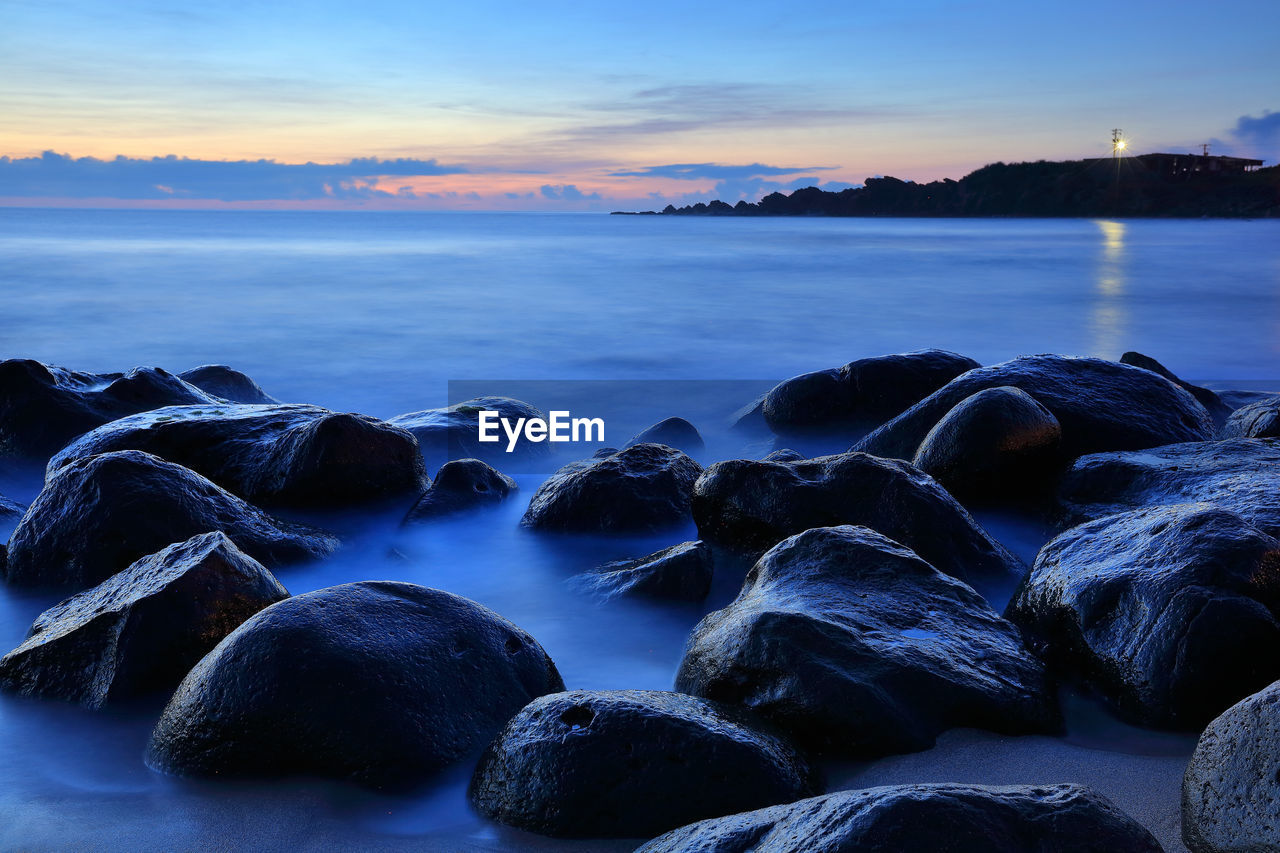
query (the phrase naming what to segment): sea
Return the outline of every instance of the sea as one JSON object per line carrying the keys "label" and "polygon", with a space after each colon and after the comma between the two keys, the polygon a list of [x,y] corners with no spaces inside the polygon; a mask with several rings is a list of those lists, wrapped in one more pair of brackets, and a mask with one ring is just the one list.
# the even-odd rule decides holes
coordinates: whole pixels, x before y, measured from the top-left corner
{"label": "sea", "polygon": [[[780,444],[730,428],[734,412],[780,379],[870,356],[939,347],[988,363],[1043,352],[1116,358],[1129,349],[1152,355],[1182,377],[1221,388],[1280,390],[1280,222],[1207,220],[710,218],[581,214],[385,213],[0,209],[0,353],[97,373],[154,365],[175,372],[216,362],[243,370],[279,400],[387,417],[457,402],[461,390],[498,393],[568,382],[589,410],[594,387],[609,401],[609,444],[619,445],[645,425],[669,416],[688,417],[708,440],[699,462],[765,454]],[[142,753],[164,698],[102,712],[0,694],[0,849],[187,850],[218,849],[608,851],[633,849],[635,842],[555,841],[497,826],[472,813],[465,795],[470,766],[461,766],[410,794],[384,795],[319,780],[191,781],[148,770]],[[328,560],[277,572],[293,594],[366,578],[404,580],[448,590],[481,602],[531,632],[551,654],[571,689],[670,689],[687,634],[700,617],[733,599],[747,567],[719,564],[712,594],[702,605],[588,601],[565,582],[576,573],[697,536],[692,526],[662,536],[544,537],[520,528],[519,518],[546,471],[521,472],[519,494],[499,508],[415,528],[400,527],[404,507],[317,518],[344,537],[344,549]],[[1147,824],[1170,849],[1178,849],[1178,783],[1195,738],[1128,727],[1089,696],[1068,694],[1066,735],[1016,738],[958,729],[921,754],[826,767],[829,790],[916,781],[1015,783],[1086,782]],[[16,646],[56,595],[0,587],[0,652]],[[986,512],[978,520],[1028,563],[1052,532],[1030,518]],[[40,469],[0,467],[0,493],[26,504],[40,491]],[[980,590],[1001,608],[1010,590]]]}

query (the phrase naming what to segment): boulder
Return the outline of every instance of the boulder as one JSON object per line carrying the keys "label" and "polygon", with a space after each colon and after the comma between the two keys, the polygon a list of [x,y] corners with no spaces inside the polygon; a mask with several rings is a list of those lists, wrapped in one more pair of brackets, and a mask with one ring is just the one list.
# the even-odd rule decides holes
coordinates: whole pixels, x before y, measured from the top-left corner
{"label": "boulder", "polygon": [[191,777],[274,777],[301,774],[347,779],[366,786],[396,788],[417,784],[482,749],[517,711],[539,695],[563,690],[562,680],[548,655],[531,636],[493,612],[459,596],[406,583],[370,581],[342,585],[295,596],[260,611],[225,638],[184,679],[156,725],[148,747],[148,764],[159,771]]}
{"label": "boulder", "polygon": [[803,759],[781,739],[763,731],[740,711],[679,693],[651,691],[576,691],[542,696],[517,714],[485,752],[473,775],[469,798],[478,811],[495,821],[539,834],[563,837],[649,837],[692,821],[794,800],[812,793],[811,775]]}
{"label": "boulder", "polygon": [[474,458],[448,461],[439,470],[434,481],[408,512],[404,519],[405,524],[418,523],[484,506],[494,505],[504,500],[518,488],[515,481],[480,460]]}
{"label": "boulder", "polygon": [[787,448],[783,448],[772,451],[761,459],[762,461],[769,462],[794,462],[804,460],[806,457],[801,453],[793,449]]}
{"label": "boulder", "polygon": [[1164,377],[1190,393],[1197,401],[1201,403],[1217,423],[1221,423],[1231,413],[1231,407],[1219,397],[1217,393],[1209,389],[1194,385],[1179,378],[1154,358],[1130,350],[1121,356],[1120,362],[1148,370]]}
{"label": "boulder", "polygon": [[324,556],[336,549],[338,540],[320,531],[279,521],[188,469],[140,451],[121,451],[85,458],[66,465],[50,478],[10,538],[6,579],[16,585],[85,588],[99,583],[142,557],[201,533],[222,530],[241,549],[269,567]]}
{"label": "boulder", "polygon": [[921,442],[913,461],[914,465],[931,476],[953,494],[964,497],[995,498],[1019,495],[1041,486],[1060,463],[1062,428],[1051,412],[1026,393],[1014,387],[997,387],[984,390],[964,399],[942,417]]}
{"label": "boulder", "polygon": [[1207,504],[1189,504],[1137,510],[1100,519],[1068,530],[1043,547],[1030,574],[1005,612],[1056,667],[1092,683],[1128,717],[1144,725],[1197,729],[1239,699],[1280,678],[1280,625],[1275,614],[1280,606],[1280,542],[1232,513]]}
{"label": "boulder", "polygon": [[850,851],[936,851],[958,853],[1161,853],[1161,846],[1146,829],[1092,789],[1074,784],[1035,786],[986,786],[951,784],[916,784],[843,791],[793,803],[701,822],[672,831],[640,847],[635,853],[839,853]]}
{"label": "boulder", "polygon": [[1232,706],[1209,724],[1201,735],[1187,767],[1182,784],[1182,832],[1185,844],[1195,853],[1237,853],[1280,850],[1280,770],[1280,681]]}
{"label": "boulder", "polygon": [[712,548],[700,540],[676,545],[635,560],[611,562],[593,571],[576,576],[571,581],[573,586],[601,600],[635,596],[682,601],[702,601],[709,593],[714,570]]}
{"label": "boulder", "polygon": [[769,436],[771,432],[763,413],[763,407],[767,394],[759,397],[741,407],[731,414],[729,420],[729,428],[748,436]]}
{"label": "boulder", "polygon": [[24,513],[24,508],[19,504],[1,495],[0,496],[0,518],[13,517],[19,517]]}
{"label": "boulder", "polygon": [[960,376],[864,438],[853,448],[879,456],[902,459],[913,459],[922,441],[942,417],[961,401],[984,389],[1009,386],[1023,390],[1057,417],[1062,429],[1062,449],[1067,458],[1099,451],[1140,449],[1178,442],[1210,439],[1216,427],[1208,412],[1189,393],[1163,377],[1141,368],[1093,358],[1076,358],[1053,355],[1022,356],[1008,362],[973,370]]}
{"label": "boulder", "polygon": [[45,460],[73,438],[110,421],[140,412],[171,405],[216,405],[224,401],[159,368],[137,368],[126,374],[96,374],[72,371],[27,359],[0,360],[0,458],[9,457]]}
{"label": "boulder", "polygon": [[553,454],[549,442],[520,441],[510,453],[506,452],[508,444],[505,434],[499,429],[501,440],[495,443],[480,443],[479,438],[479,415],[484,410],[496,411],[514,426],[519,419],[546,418],[545,413],[530,404],[509,397],[487,396],[473,399],[443,408],[432,409],[399,415],[388,420],[391,424],[407,430],[417,438],[421,452],[429,464],[436,465],[453,459],[475,458],[493,464],[534,464],[548,459]]}
{"label": "boulder", "polygon": [[429,482],[414,437],[406,431],[368,416],[336,413],[313,405],[237,405],[167,407],[112,421],[76,439],[51,459],[47,469],[51,475],[71,462],[104,453],[125,450],[144,451],[195,471],[236,495],[254,503],[293,506],[335,506],[374,501],[420,491]]}
{"label": "boulder", "polygon": [[204,365],[178,374],[179,378],[213,395],[234,403],[253,404],[276,404],[280,402],[266,393],[255,381],[245,374],[224,365]]}
{"label": "boulder", "polygon": [[1272,397],[1245,406],[1231,413],[1220,430],[1219,437],[1224,439],[1241,438],[1280,438],[1280,397]]}
{"label": "boulder", "polygon": [[726,608],[708,615],[694,628],[676,677],[677,690],[753,710],[811,749],[857,757],[870,757],[929,748],[941,731],[961,725],[1009,733],[1053,731],[1059,720],[1042,664],[1025,650],[1018,628],[1001,618],[971,587],[939,571],[908,549],[866,527],[843,526],[811,529],[780,542],[753,566],[737,599]]}
{"label": "boulder", "polygon": [[627,446],[645,443],[662,444],[682,451],[689,455],[699,454],[705,450],[705,444],[698,430],[687,420],[677,417],[669,417],[643,430],[628,442]]}
{"label": "boulder", "polygon": [[817,430],[866,429],[878,426],[939,389],[955,378],[980,365],[972,359],[942,350],[926,350],[857,360],[840,368],[806,373],[780,383],[765,396],[762,409],[765,420],[775,433],[784,434]]}
{"label": "boulder", "polygon": [[61,602],[37,617],[25,642],[0,660],[0,685],[22,694],[69,700],[91,708],[175,687],[193,666],[225,636],[260,609],[288,597],[288,592],[269,571],[241,551],[221,531],[201,534],[143,558],[99,585]]}
{"label": "boulder", "polygon": [[521,523],[533,529],[579,532],[652,532],[680,525],[690,520],[690,501],[694,483],[702,472],[701,466],[682,452],[664,445],[638,444],[610,454],[568,464],[549,477],[535,493]]}
{"label": "boulder", "polygon": [[1026,567],[976,524],[972,517],[934,480],[909,464],[855,452],[790,462],[731,460],[711,465],[695,483],[692,510],[702,539],[749,553],[761,553],[787,537],[815,527],[849,524],[867,526],[909,547],[940,570],[960,579],[1023,576]]}
{"label": "boulder", "polygon": [[1184,443],[1140,451],[1093,454],[1076,459],[1060,480],[1058,497],[1065,522],[1074,524],[1143,507],[1198,502],[1212,503],[1237,514],[1272,536],[1280,537],[1280,439],[1238,439],[1232,440]]}

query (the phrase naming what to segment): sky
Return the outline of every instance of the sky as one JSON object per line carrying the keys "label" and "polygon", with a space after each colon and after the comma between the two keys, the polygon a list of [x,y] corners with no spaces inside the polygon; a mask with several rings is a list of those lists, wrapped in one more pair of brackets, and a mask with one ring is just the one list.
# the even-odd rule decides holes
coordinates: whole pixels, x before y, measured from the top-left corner
{"label": "sky", "polygon": [[336,0],[195,3],[164,0],[0,0],[0,205],[325,209],[593,210],[649,209],[719,198],[730,203],[803,186],[841,189],[881,174],[919,181],[961,176],[987,163],[1108,156],[1112,127],[1123,128],[1132,152],[1199,150],[1280,160],[1280,1],[1057,2],[1039,0],[778,2],[563,2]]}

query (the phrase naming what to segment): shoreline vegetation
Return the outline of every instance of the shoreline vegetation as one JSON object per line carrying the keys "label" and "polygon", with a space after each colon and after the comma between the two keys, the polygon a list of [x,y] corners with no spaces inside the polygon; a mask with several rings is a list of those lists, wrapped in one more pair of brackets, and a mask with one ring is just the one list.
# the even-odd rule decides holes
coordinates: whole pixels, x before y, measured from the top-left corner
{"label": "shoreline vegetation", "polygon": [[867,178],[864,186],[834,192],[812,187],[797,189],[789,195],[774,191],[755,204],[740,200],[734,205],[718,200],[678,208],[670,204],[661,211],[613,211],[614,215],[885,217],[1032,217],[1272,218],[1280,216],[1280,165],[1246,171],[1237,158],[1191,155],[1149,154],[1126,158],[989,164],[957,180],[947,179],[922,184],[888,176]]}

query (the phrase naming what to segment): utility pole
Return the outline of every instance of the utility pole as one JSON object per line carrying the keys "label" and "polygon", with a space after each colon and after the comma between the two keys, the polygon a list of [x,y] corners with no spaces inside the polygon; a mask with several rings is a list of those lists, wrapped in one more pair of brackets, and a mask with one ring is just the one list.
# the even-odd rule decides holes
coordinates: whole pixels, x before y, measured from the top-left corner
{"label": "utility pole", "polygon": [[1112,133],[1113,159],[1119,159],[1123,151],[1126,147],[1128,143],[1124,140],[1122,130],[1118,128],[1113,128]]}

